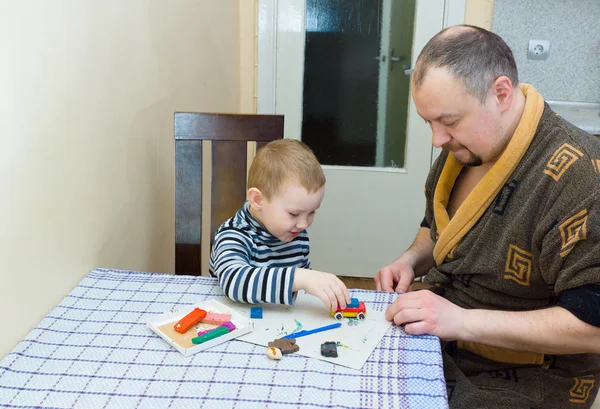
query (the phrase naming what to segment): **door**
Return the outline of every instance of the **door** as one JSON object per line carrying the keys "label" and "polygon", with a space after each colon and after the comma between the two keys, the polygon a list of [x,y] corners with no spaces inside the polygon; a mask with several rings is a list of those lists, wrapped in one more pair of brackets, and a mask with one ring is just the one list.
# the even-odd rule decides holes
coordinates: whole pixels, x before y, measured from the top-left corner
{"label": "door", "polygon": [[409,95],[409,74],[419,52],[428,40],[446,25],[460,23],[464,14],[464,0],[259,0],[258,79],[258,112],[285,114],[285,137],[303,140],[312,148],[322,164],[327,178],[325,198],[310,230],[312,268],[341,275],[364,277],[373,277],[381,267],[391,262],[412,243],[424,214],[424,183],[431,164],[432,150],[430,129],[418,115]]}

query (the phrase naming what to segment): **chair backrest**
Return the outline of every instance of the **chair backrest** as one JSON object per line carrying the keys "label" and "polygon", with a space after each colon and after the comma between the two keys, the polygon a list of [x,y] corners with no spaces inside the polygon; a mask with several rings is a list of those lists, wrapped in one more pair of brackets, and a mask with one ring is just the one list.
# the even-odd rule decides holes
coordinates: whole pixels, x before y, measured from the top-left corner
{"label": "chair backrest", "polygon": [[245,201],[247,173],[257,149],[270,141],[283,138],[284,128],[284,119],[282,115],[199,113],[176,112],[174,118],[174,133],[176,148],[176,217],[175,270],[176,274],[207,275],[210,252],[216,229],[239,209]]}

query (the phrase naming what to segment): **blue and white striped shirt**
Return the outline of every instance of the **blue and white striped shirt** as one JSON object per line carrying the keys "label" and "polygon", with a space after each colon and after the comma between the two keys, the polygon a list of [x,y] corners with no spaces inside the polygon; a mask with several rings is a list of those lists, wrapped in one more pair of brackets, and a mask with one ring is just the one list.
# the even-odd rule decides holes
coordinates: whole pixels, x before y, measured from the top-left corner
{"label": "blue and white striped shirt", "polygon": [[292,291],[296,267],[310,269],[309,252],[309,239],[306,230],[302,231],[293,241],[284,243],[269,233],[249,212],[249,201],[217,230],[211,254],[209,269],[211,275],[218,278],[220,286],[227,296],[234,301],[248,303],[271,303],[292,305],[296,295]]}

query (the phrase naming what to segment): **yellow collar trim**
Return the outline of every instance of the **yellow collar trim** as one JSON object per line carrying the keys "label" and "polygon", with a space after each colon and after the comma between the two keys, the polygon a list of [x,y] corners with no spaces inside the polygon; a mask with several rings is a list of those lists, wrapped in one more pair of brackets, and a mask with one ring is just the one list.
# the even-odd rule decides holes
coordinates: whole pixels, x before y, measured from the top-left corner
{"label": "yellow collar trim", "polygon": [[433,202],[435,220],[439,237],[434,249],[434,257],[437,265],[441,264],[448,254],[471,229],[487,209],[519,163],[532,141],[544,108],[544,102],[542,97],[533,86],[526,84],[520,84],[520,88],[526,98],[523,114],[517,128],[505,150],[497,161],[470,193],[458,209],[451,221],[446,208],[456,180],[463,167],[450,152],[448,156],[436,187]]}

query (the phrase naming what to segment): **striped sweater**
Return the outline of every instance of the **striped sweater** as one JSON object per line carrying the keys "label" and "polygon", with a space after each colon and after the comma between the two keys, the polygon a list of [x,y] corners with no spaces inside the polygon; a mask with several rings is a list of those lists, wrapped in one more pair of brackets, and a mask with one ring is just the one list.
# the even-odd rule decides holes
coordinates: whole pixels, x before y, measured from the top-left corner
{"label": "striped sweater", "polygon": [[269,233],[249,212],[249,204],[247,201],[240,210],[217,230],[211,254],[209,269],[211,275],[218,278],[220,286],[226,295],[234,301],[248,303],[271,303],[292,305],[296,295],[292,291],[296,267],[310,269],[309,252],[309,240],[306,230],[302,231],[292,242],[284,243]]}

